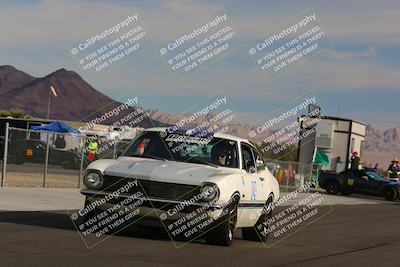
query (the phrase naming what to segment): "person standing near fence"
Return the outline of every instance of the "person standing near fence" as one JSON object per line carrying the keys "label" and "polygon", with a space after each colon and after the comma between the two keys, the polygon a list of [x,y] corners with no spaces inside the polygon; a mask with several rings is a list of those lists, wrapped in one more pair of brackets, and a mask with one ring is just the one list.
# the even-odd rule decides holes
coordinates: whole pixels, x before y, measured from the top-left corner
{"label": "person standing near fence", "polygon": [[97,140],[94,140],[90,141],[90,142],[88,146],[89,150],[89,160],[92,161],[94,160],[97,152],[98,146]]}

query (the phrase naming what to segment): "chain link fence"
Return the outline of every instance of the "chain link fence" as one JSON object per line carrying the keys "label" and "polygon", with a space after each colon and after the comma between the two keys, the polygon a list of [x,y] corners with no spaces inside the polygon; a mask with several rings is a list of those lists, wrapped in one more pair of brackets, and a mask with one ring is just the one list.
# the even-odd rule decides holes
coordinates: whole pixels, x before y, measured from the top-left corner
{"label": "chain link fence", "polygon": [[[8,127],[8,142],[4,142],[4,148],[7,152],[7,157],[6,164],[1,163],[2,169],[2,186],[13,187],[49,187],[78,188],[82,187],[82,178],[84,170],[90,162],[88,155],[88,144],[92,140],[91,136],[77,135],[72,134],[30,130]],[[94,139],[98,142],[98,152],[95,159],[114,159],[122,153],[131,140],[121,139],[110,140],[107,136],[103,137],[96,136]],[[4,149],[1,157],[3,158]]]}
{"label": "chain link fence", "polygon": [[[10,127],[8,131],[7,156],[2,186],[15,187],[49,187],[78,188],[82,187],[82,178],[84,170],[90,162],[88,155],[88,145],[91,140],[95,140],[98,144],[98,149],[94,160],[101,159],[115,159],[123,152],[132,139],[114,139],[107,136],[73,135],[75,134],[57,133],[22,129]],[[266,160],[266,166],[277,179],[283,192],[289,192],[311,181],[317,182],[318,165],[314,164],[308,164],[276,160]]]}
{"label": "chain link fence", "polygon": [[315,187],[319,187],[317,182],[318,178],[318,173],[319,169],[317,164],[309,164],[297,162],[287,162],[289,161],[272,160],[270,159],[266,161],[266,166],[278,181],[281,189],[284,192],[288,192],[292,191],[297,188],[306,184],[311,183],[315,184]]}

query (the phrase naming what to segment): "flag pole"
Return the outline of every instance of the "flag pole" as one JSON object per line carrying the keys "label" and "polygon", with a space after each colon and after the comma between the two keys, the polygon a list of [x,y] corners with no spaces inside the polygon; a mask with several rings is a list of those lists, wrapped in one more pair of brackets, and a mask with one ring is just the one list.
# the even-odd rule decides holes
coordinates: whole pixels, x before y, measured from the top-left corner
{"label": "flag pole", "polygon": [[51,89],[49,89],[48,101],[47,110],[47,117],[45,118],[49,119],[50,110],[51,96]]}
{"label": "flag pole", "polygon": [[[310,171],[309,178],[310,182],[312,180],[314,164],[315,159],[316,155],[317,147],[314,147],[313,155],[312,160],[310,166]],[[318,181],[316,181],[316,186],[318,183]],[[317,168],[318,170],[318,167]]]}

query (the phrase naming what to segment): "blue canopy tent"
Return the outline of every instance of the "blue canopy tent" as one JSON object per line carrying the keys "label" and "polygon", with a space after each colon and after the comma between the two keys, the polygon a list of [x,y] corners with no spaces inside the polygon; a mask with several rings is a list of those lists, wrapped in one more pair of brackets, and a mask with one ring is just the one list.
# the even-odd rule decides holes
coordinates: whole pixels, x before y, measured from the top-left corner
{"label": "blue canopy tent", "polygon": [[81,134],[81,132],[77,129],[71,127],[62,122],[56,121],[57,122],[53,122],[47,125],[41,126],[33,126],[32,129],[35,130],[42,130],[52,132],[66,133],[77,134]]}

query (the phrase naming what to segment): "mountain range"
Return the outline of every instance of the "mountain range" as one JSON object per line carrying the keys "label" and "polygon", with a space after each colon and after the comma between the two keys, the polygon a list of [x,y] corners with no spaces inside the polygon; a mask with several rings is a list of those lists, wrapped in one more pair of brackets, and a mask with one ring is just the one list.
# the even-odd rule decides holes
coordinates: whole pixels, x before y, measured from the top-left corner
{"label": "mountain range", "polygon": [[[114,100],[93,88],[90,84],[83,80],[77,73],[63,69],[58,70],[43,77],[37,78],[14,68],[13,66],[6,65],[0,67],[0,109],[4,110],[8,110],[12,108],[20,108],[24,110],[33,117],[46,118],[50,91],[50,86],[56,88],[57,97],[52,96],[50,110],[50,119],[77,121],[82,121],[86,122],[101,116],[106,113],[121,105],[122,103]],[[102,124],[111,124],[138,109],[140,107],[129,107],[118,114],[102,121]],[[148,127],[161,124],[156,121],[152,122],[147,117],[137,126],[144,127]]]}

